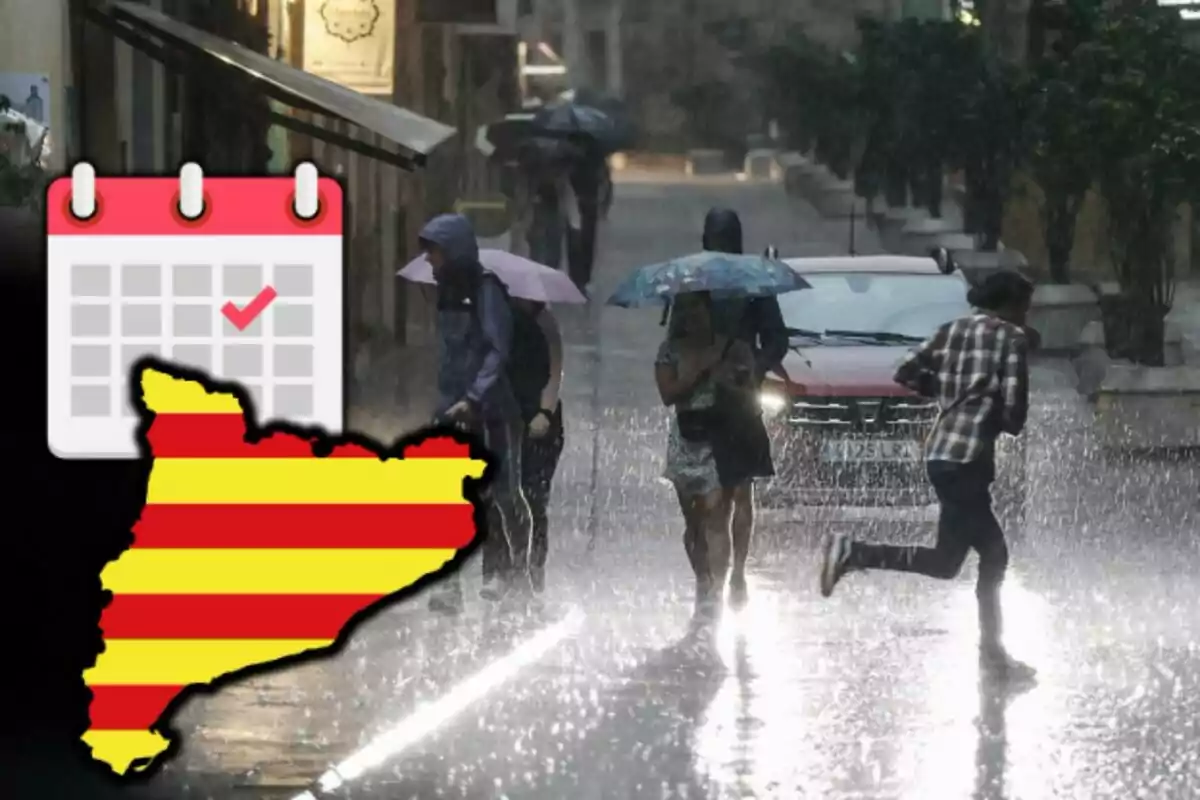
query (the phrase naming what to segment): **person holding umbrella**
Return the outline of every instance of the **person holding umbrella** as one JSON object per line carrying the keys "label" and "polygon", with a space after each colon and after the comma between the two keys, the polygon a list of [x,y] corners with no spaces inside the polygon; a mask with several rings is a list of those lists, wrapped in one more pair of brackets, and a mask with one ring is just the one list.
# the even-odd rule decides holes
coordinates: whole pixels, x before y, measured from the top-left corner
{"label": "person holding umbrella", "polygon": [[569,178],[577,206],[579,224],[571,226],[568,232],[568,264],[570,273],[577,286],[585,290],[591,281],[595,254],[596,233],[600,214],[602,189],[607,168],[606,156],[618,150],[626,143],[627,135],[610,115],[600,109],[574,101],[561,101],[543,108],[535,115],[531,125],[545,135],[570,141],[577,149],[571,164]]}
{"label": "person holding umbrella", "polygon": [[746,483],[770,469],[769,446],[764,426],[748,427],[743,422],[756,412],[758,400],[757,370],[753,348],[739,336],[721,332],[715,323],[714,305],[738,297],[761,297],[809,287],[787,264],[762,257],[706,251],[634,271],[619,287],[607,303],[629,308],[668,301],[667,336],[656,357],[655,377],[663,404],[675,410],[669,431],[665,478],[674,483],[683,516],[685,549],[696,578],[696,621],[709,621],[720,607],[729,570],[732,551],[731,513],[735,496],[744,495]]}
{"label": "person holding umbrella", "polygon": [[[503,287],[495,276],[482,269],[474,229],[464,216],[449,213],[430,220],[420,232],[420,243],[438,288],[437,330],[439,339],[438,398],[434,419],[478,432],[498,463],[490,488],[489,531],[483,543],[484,598],[493,600],[530,589],[528,566],[531,531],[530,509],[520,485],[523,432],[519,410],[507,373],[511,350],[513,321]],[[443,589],[430,600],[431,609],[454,614],[462,608],[462,592],[459,580],[443,582]]]}
{"label": "person holding umbrella", "polygon": [[601,196],[604,174],[607,164],[603,152],[595,142],[589,142],[580,149],[580,155],[572,162],[569,179],[576,201],[579,224],[568,227],[568,268],[572,279],[585,293],[592,280],[597,232],[601,210]]}
{"label": "person holding umbrella", "polygon": [[[739,484],[732,494],[732,567],[730,575],[730,602],[736,607],[742,606],[749,600],[745,572],[754,526],[754,502],[753,479],[770,477],[774,472],[768,439],[760,408],[755,404],[748,407],[738,424],[751,433],[738,453],[745,461],[745,470],[749,479]],[[755,298],[737,298],[716,302],[715,307],[715,327],[719,333],[735,337],[747,343],[754,355],[755,367],[753,380],[755,391],[759,390],[768,372],[782,369],[781,364],[788,351],[789,338],[777,300],[773,295]],[[732,209],[714,208],[706,214],[701,245],[705,251],[743,254],[743,233],[739,216]],[[757,451],[750,448],[751,443],[757,443]]]}
{"label": "person holding umbrella", "polygon": [[707,291],[680,295],[672,304],[667,336],[660,347],[655,362],[655,378],[663,405],[676,411],[670,425],[664,477],[674,485],[684,522],[684,546],[696,579],[696,613],[707,617],[720,604],[730,566],[731,544],[730,518],[733,499],[742,491],[745,480],[722,480],[714,434],[730,419],[728,410],[718,405],[718,394],[723,390],[736,397],[752,391],[753,353],[745,342],[716,332],[713,323],[713,302]]}
{"label": "person holding umbrella", "polygon": [[[565,442],[562,405],[559,396],[561,384],[563,347],[560,331],[549,305],[555,303],[581,304],[587,301],[564,273],[502,250],[485,249],[479,252],[478,258],[484,272],[499,279],[508,292],[512,323],[509,351],[515,356],[507,361],[506,374],[516,401],[523,430],[520,458],[520,486],[531,513],[531,539],[529,555],[529,571],[532,590],[541,593],[545,584],[545,568],[548,552],[548,507],[553,479]],[[418,283],[431,284],[437,281],[430,260],[422,255],[399,271],[400,276]]]}
{"label": "person holding umbrella", "polygon": [[565,243],[571,241],[568,231],[579,227],[578,205],[569,179],[571,163],[577,158],[578,148],[565,140],[533,136],[519,147],[518,180],[525,185],[521,188],[528,202],[519,209],[526,216],[519,225],[525,232],[527,251],[532,260],[555,269],[559,268]]}

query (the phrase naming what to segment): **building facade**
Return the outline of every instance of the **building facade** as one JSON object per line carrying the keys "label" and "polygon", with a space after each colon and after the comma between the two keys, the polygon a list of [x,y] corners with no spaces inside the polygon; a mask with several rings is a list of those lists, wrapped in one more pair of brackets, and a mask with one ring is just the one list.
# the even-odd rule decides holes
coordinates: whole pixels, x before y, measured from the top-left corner
{"label": "building facade", "polygon": [[[347,238],[349,340],[354,373],[361,378],[401,345],[427,340],[432,321],[424,293],[396,277],[396,270],[417,254],[417,231],[426,218],[495,192],[497,181],[474,146],[475,128],[517,106],[516,0],[374,0],[376,30],[389,48],[360,59],[348,51],[325,58],[325,68],[343,70],[348,93],[312,85],[313,16],[340,3],[315,0],[145,0],[128,3],[103,0],[40,0],[0,4],[0,75],[44,75],[48,91],[44,101],[51,126],[52,168],[59,173],[81,158],[94,164],[99,175],[173,173],[187,160],[199,161],[210,174],[271,171],[288,174],[299,159],[313,159],[323,173],[341,177],[348,195]],[[435,128],[439,122],[455,133],[427,154],[405,149],[403,128]],[[245,43],[253,63],[240,65],[241,49],[215,55],[209,42]],[[152,15],[148,28],[138,24],[138,9]],[[362,4],[349,4],[344,13],[352,15]],[[266,70],[270,80],[253,79]],[[367,101],[377,105],[360,114]]]}

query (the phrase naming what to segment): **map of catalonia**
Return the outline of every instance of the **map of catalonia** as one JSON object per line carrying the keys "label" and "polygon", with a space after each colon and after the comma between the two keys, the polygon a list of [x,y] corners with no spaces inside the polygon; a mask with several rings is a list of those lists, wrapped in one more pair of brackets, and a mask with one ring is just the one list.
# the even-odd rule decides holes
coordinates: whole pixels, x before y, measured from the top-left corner
{"label": "map of catalonia", "polygon": [[143,771],[160,759],[171,742],[164,734],[168,709],[185,689],[295,656],[326,653],[357,614],[443,567],[475,537],[475,507],[464,494],[464,478],[481,478],[487,465],[454,437],[432,435],[411,442],[392,458],[357,436],[332,446],[314,431],[255,429],[233,388],[209,385],[171,367],[142,365],[135,373],[147,412],[153,412],[144,443],[153,459],[144,509],[134,529],[134,544],[102,571],[101,582],[114,596],[100,619],[105,648],[83,678],[93,694],[84,740],[96,758],[120,775]]}

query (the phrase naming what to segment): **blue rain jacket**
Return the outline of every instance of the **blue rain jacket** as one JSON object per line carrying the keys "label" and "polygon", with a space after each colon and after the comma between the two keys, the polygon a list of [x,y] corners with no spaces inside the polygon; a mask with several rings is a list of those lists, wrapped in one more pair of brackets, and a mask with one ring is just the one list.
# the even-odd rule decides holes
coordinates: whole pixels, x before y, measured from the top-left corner
{"label": "blue rain jacket", "polygon": [[472,401],[485,419],[500,419],[518,416],[518,410],[506,372],[511,346],[513,325],[507,296],[498,280],[481,267],[475,233],[469,221],[461,215],[447,214],[431,219],[420,232],[421,240],[436,244],[447,257],[446,269],[438,277],[437,335],[439,351],[437,388],[439,397],[436,415],[440,415],[457,402],[465,399]]}

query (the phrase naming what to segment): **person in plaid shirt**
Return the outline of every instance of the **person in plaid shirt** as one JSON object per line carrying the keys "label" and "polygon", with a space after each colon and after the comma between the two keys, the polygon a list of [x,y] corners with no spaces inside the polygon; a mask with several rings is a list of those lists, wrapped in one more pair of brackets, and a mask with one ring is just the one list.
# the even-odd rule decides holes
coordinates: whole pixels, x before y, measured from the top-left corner
{"label": "person in plaid shirt", "polygon": [[995,477],[994,446],[1000,434],[1019,435],[1024,428],[1028,406],[1028,353],[1031,332],[1024,327],[1032,295],[1033,285],[1017,272],[1007,271],[991,274],[980,286],[970,289],[967,299],[976,311],[942,326],[898,367],[894,381],[938,403],[939,413],[926,444],[927,472],[941,506],[935,547],[906,547],[858,542],[838,533],[826,539],[821,568],[821,594],[828,597],[847,572],[872,569],[915,573],[948,580],[957,576],[971,548],[979,554],[977,593],[981,634],[981,666],[1008,677],[1033,678],[1034,669],[1011,658],[1002,645],[999,595],[1009,559],[1004,534],[993,513],[990,487]]}

